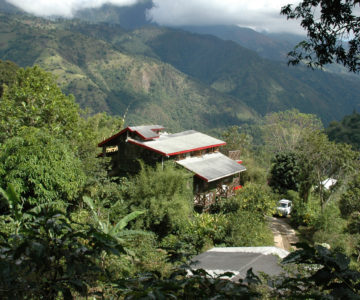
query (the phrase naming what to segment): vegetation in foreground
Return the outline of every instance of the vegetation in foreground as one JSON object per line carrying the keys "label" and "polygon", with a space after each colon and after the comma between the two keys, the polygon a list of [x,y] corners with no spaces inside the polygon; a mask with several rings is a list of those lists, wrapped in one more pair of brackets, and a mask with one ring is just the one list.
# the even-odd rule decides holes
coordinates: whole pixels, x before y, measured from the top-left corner
{"label": "vegetation in foreground", "polygon": [[[0,293],[5,298],[41,298],[52,299],[85,296],[140,298],[145,297],[205,297],[215,293],[224,298],[241,296],[282,298],[296,296],[300,293],[315,298],[321,293],[332,295],[354,295],[359,292],[359,274],[351,268],[358,268],[359,245],[358,194],[359,178],[353,175],[358,166],[358,154],[348,146],[329,141],[315,117],[291,111],[269,115],[258,127],[230,128],[222,134],[229,142],[228,147],[240,148],[248,169],[247,175],[242,178],[244,187],[232,198],[224,199],[213,205],[208,213],[194,213],[189,174],[170,164],[155,169],[144,166],[136,177],[110,178],[106,175],[110,164],[107,158],[96,158],[98,141],[116,131],[123,125],[123,120],[103,114],[89,116],[78,108],[73,98],[62,93],[51,76],[38,67],[24,69],[14,69],[12,80],[4,81],[0,105],[0,175],[1,199],[0,234],[1,250]],[[318,246],[291,255],[286,261],[319,265],[319,269],[304,268],[300,276],[286,275],[271,288],[250,272],[245,280],[237,284],[209,277],[200,270],[194,277],[187,277],[183,271],[173,269],[186,261],[189,255],[199,253],[213,246],[255,246],[273,245],[272,236],[266,224],[266,215],[271,215],[276,202],[283,195],[293,200],[295,205],[293,219],[296,225],[312,228],[311,243],[327,243],[334,249],[350,255],[351,262],[342,254],[335,254]],[[321,181],[329,176],[339,179],[338,184],[328,191],[321,187]],[[276,133],[277,142],[271,143],[270,133]],[[259,136],[250,137],[253,132],[261,132]],[[276,131],[280,126],[287,130]],[[287,151],[282,157],[277,153]],[[336,240],[331,238],[336,233]]]}

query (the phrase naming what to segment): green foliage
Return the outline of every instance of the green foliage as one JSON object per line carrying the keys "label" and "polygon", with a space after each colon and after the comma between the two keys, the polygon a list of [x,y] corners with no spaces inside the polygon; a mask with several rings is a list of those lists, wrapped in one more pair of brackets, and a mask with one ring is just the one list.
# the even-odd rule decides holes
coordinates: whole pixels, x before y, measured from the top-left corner
{"label": "green foliage", "polygon": [[98,213],[95,208],[94,202],[91,198],[84,196],[83,198],[84,202],[88,205],[92,213],[94,219],[100,231],[108,235],[109,235],[115,239],[120,243],[124,243],[124,237],[140,233],[144,234],[144,232],[136,232],[125,229],[129,222],[135,219],[140,215],[144,214],[144,211],[135,211],[129,214],[122,218],[115,224],[110,223],[109,219],[104,221],[99,218]]}
{"label": "green foliage", "polygon": [[16,81],[9,88],[5,89],[0,104],[0,143],[9,138],[16,136],[22,127],[32,127],[48,129],[53,134],[69,137],[73,137],[75,133],[79,118],[78,108],[74,101],[73,97],[64,95],[59,88],[51,74],[44,71],[40,68],[36,66],[31,68],[17,70]]}
{"label": "green foliage", "polygon": [[292,200],[291,223],[296,227],[303,225],[306,226],[310,226],[316,217],[316,215],[320,213],[320,210],[317,198],[310,197],[305,203],[298,193],[293,192],[293,195],[287,199]]}
{"label": "green foliage", "polygon": [[296,153],[290,152],[288,153],[280,153],[276,154],[272,161],[272,166],[270,171],[270,175],[269,184],[273,189],[283,194],[286,190],[297,190],[297,183],[298,177],[300,170],[297,161]]}
{"label": "green foliage", "polygon": [[270,229],[266,221],[262,215],[249,211],[244,211],[240,210],[234,214],[228,215],[228,220],[229,228],[227,228],[227,234],[224,240],[224,245],[231,247],[245,247],[268,246],[272,246],[274,243],[274,239],[273,234]]}
{"label": "green foliage", "polygon": [[177,168],[171,163],[165,164],[164,167],[160,164],[153,168],[142,165],[142,168],[130,187],[128,203],[130,208],[134,210],[145,210],[145,213],[141,219],[136,220],[137,226],[139,228],[152,231],[157,234],[160,239],[171,233],[173,233],[183,226],[184,222],[192,214],[192,186],[191,181],[192,175],[188,172]]}
{"label": "green foliage", "polygon": [[148,299],[152,298],[159,299],[209,299],[215,297],[219,299],[259,299],[262,295],[256,291],[256,287],[261,283],[259,277],[254,274],[251,269],[248,270],[246,278],[242,279],[238,282],[234,282],[225,279],[231,278],[234,274],[229,272],[215,276],[210,275],[204,270],[191,270],[192,275],[190,277],[186,269],[176,269],[168,276],[164,278],[160,278],[156,272],[143,274],[135,279],[120,281],[118,285],[119,293],[127,299]]}
{"label": "green foliage", "polygon": [[67,206],[70,202],[74,203],[77,199],[85,181],[85,175],[82,170],[80,161],[75,156],[69,145],[65,139],[56,138],[44,128],[40,130],[36,128],[23,128],[16,137],[7,139],[0,147],[0,186],[4,187],[11,183],[18,194],[27,199],[27,204],[33,205],[41,203],[47,203],[56,201],[61,198],[64,201],[62,205]]}
{"label": "green foliage", "polygon": [[8,61],[4,61],[0,60],[0,97],[1,99],[4,89],[3,85],[10,86],[16,81],[16,74],[18,67],[15,63]]}
{"label": "green foliage", "polygon": [[[291,58],[289,64],[297,64],[304,61],[309,67],[314,68],[322,67],[327,64],[336,62],[342,64],[351,72],[360,72],[360,67],[359,56],[360,40],[359,33],[360,29],[358,12],[359,2],[355,0],[343,1],[309,0],[303,0],[293,8],[291,3],[281,8],[281,14],[286,15],[288,19],[301,19],[301,25],[307,33],[307,39],[299,43],[289,54]],[[347,41],[346,45],[344,40]]]}
{"label": "green foliage", "polygon": [[101,281],[108,281],[105,270],[100,264],[100,254],[104,251],[118,255],[124,251],[111,236],[105,234],[87,225],[77,224],[76,225],[61,212],[44,207],[31,215],[34,217],[20,227],[19,234],[11,235],[1,235],[0,239],[1,247],[0,295],[4,298],[38,298],[55,299],[60,296],[65,299],[72,299],[77,295],[87,296],[94,293],[89,291],[89,287],[97,285]]}
{"label": "green foliage", "polygon": [[284,152],[291,152],[295,150],[301,138],[308,134],[308,133],[322,129],[322,124],[318,117],[312,114],[300,113],[296,108],[291,110],[283,111],[267,114],[265,117],[265,122],[263,129],[265,140],[265,144],[268,150],[275,153]]}
{"label": "green foliage", "polygon": [[252,141],[252,137],[249,135],[245,133],[241,133],[240,131],[240,127],[238,126],[234,126],[230,127],[222,133],[222,138],[226,143],[226,144],[222,149],[222,151],[228,152],[226,151],[240,150],[240,155],[244,156],[248,154],[251,148]]}
{"label": "green foliage", "polygon": [[315,184],[318,188],[318,192],[322,209],[323,208],[327,199],[324,197],[328,194],[322,185],[322,181],[328,178],[343,178],[353,173],[357,166],[357,153],[351,150],[351,146],[344,144],[338,144],[330,141],[325,134],[318,132],[313,132],[302,137],[301,141],[298,145],[296,151],[298,155],[299,159],[298,163],[300,168],[300,173],[299,177],[300,185],[300,194],[302,195],[304,202],[306,202],[310,192],[311,187]]}
{"label": "green foliage", "polygon": [[316,230],[313,237],[313,241],[317,243],[326,243],[330,245],[332,250],[333,249],[343,252],[347,250],[347,246],[346,242],[347,238],[344,232],[346,226],[346,222],[341,218],[339,209],[337,201],[332,201],[326,205],[322,213],[319,213],[314,216],[311,224]]}
{"label": "green foliage", "polygon": [[284,298],[291,299],[301,298],[306,299],[359,299],[360,289],[360,273],[349,268],[350,259],[343,254],[338,252],[333,252],[321,246],[310,247],[305,244],[299,244],[296,246],[303,248],[289,254],[282,262],[286,264],[292,263],[301,264],[305,264],[306,273],[291,277],[285,278],[280,285],[276,287],[276,293]]}
{"label": "green foliage", "polygon": [[186,227],[187,238],[192,238],[188,242],[192,243],[197,253],[200,253],[215,245],[220,245],[224,243],[227,236],[232,225],[227,215],[221,213],[215,214],[211,214],[205,213],[199,214],[195,213],[193,217],[189,222],[187,228]]}
{"label": "green foliage", "polygon": [[341,195],[339,206],[340,207],[341,215],[345,218],[349,217],[353,212],[360,212],[360,176],[358,175],[353,178],[353,179],[349,184],[347,191]]}
{"label": "green foliage", "polygon": [[331,141],[334,141],[340,143],[346,143],[351,145],[356,150],[360,150],[360,114],[355,111],[350,115],[345,116],[340,122],[335,121],[330,123],[328,128],[326,128],[326,133]]}
{"label": "green foliage", "polygon": [[259,184],[252,183],[248,183],[237,193],[235,201],[239,203],[239,210],[253,212],[251,213],[258,214],[263,216],[267,215],[271,215],[274,211],[277,201],[273,194],[272,194],[270,189],[266,186]]}
{"label": "green foliage", "polygon": [[348,225],[347,227],[350,234],[360,234],[360,212],[358,211],[354,211],[350,216],[349,218]]}

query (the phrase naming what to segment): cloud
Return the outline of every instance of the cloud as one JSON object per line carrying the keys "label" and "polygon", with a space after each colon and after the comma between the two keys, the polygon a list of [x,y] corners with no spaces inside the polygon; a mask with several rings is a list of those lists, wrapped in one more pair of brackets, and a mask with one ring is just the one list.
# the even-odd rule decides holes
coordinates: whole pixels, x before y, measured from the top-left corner
{"label": "cloud", "polygon": [[292,1],[290,0],[255,0],[251,1],[247,0],[153,0],[154,7],[147,11],[147,17],[161,25],[175,26],[188,25],[232,25],[236,24],[243,27],[248,27],[258,31],[285,32],[302,33],[298,21],[287,21],[285,16],[280,15],[280,8]]}
{"label": "cloud", "polygon": [[[285,16],[280,16],[280,8],[292,1],[299,1],[297,0],[189,0],[153,0],[154,7],[146,11],[148,19],[161,25],[173,26],[190,25],[237,25],[254,29],[258,31],[281,32],[303,33],[298,21],[287,21]],[[77,11],[86,8],[98,8],[105,4],[110,4],[118,6],[130,6],[137,3],[151,0],[5,0],[8,2],[28,12],[38,16],[61,16],[70,18],[74,16]]]}
{"label": "cloud", "polygon": [[20,8],[29,13],[39,16],[61,16],[70,18],[73,17],[76,11],[87,8],[96,8],[100,7],[105,4],[112,4],[118,6],[128,6],[133,5],[139,2],[141,0],[6,0],[7,2],[12,4]]}

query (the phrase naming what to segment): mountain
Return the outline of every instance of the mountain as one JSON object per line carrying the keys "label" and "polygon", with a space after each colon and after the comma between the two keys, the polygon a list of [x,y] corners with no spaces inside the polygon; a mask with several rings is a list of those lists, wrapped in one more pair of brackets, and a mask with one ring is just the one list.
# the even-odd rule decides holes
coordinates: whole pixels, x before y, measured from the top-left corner
{"label": "mountain", "polygon": [[117,6],[109,4],[106,4],[99,8],[93,8],[85,9],[81,10],[76,13],[75,17],[88,22],[95,23],[101,23],[116,24],[126,29],[133,29],[143,27],[152,23],[146,17],[146,10],[153,6],[152,0],[143,0],[136,4],[127,6]]}
{"label": "mountain", "polygon": [[37,64],[56,75],[65,92],[73,93],[82,107],[89,107],[94,111],[107,111],[114,114],[126,115],[127,123],[140,124],[152,122],[162,124],[171,130],[177,130],[185,128],[195,128],[201,130],[217,127],[223,127],[256,118],[257,114],[237,98],[221,93],[199,81],[193,79],[171,66],[156,59],[127,53],[116,48],[107,42],[67,29],[76,27],[76,22],[68,21],[54,22],[38,18],[18,17],[7,15],[0,15],[0,59],[13,61],[23,67]]}
{"label": "mountain", "polygon": [[262,58],[253,51],[246,49],[231,41],[225,41],[210,35],[193,34],[186,31],[160,27],[148,27],[134,30],[124,34],[116,34],[116,28],[109,34],[104,34],[104,30],[97,25],[88,26],[80,25],[75,30],[80,30],[83,34],[100,37],[125,52],[156,58],[174,66],[175,68],[224,94],[228,94],[242,101],[262,115],[274,111],[296,108],[303,112],[318,114],[326,125],[331,121],[351,112],[353,108],[358,108],[360,104],[360,83],[359,78],[350,78],[346,76],[340,76],[320,71],[312,71],[301,66],[289,67],[284,63],[267,60]]}
{"label": "mountain", "polygon": [[263,59],[255,52],[240,46],[232,41],[225,41],[211,35],[195,34],[183,30],[151,26],[128,31],[116,24],[91,24],[76,20],[60,20],[56,22],[37,18],[4,15],[0,18],[2,30],[0,34],[0,59],[11,59],[23,67],[36,63],[57,75],[65,91],[73,93],[82,107],[90,107],[95,111],[108,111],[115,114],[127,115],[128,120],[135,123],[155,122],[178,129],[183,128],[195,128],[199,129],[219,127],[240,123],[274,111],[296,108],[303,112],[318,114],[326,124],[351,112],[353,108],[358,108],[360,91],[359,79],[333,75],[325,72],[313,71],[300,67],[287,67],[285,63]]}
{"label": "mountain", "polygon": [[285,61],[287,58],[287,53],[298,43],[305,37],[294,35],[287,35],[285,39],[281,36],[273,35],[268,35],[265,33],[260,33],[248,28],[243,28],[235,25],[231,26],[217,25],[219,26],[182,26],[181,29],[194,33],[212,35],[226,41],[233,41],[242,46],[258,53],[262,57],[272,60]]}
{"label": "mountain", "polygon": [[5,0],[0,0],[0,12],[11,13],[18,13],[22,14],[23,12],[22,10],[9,3]]}

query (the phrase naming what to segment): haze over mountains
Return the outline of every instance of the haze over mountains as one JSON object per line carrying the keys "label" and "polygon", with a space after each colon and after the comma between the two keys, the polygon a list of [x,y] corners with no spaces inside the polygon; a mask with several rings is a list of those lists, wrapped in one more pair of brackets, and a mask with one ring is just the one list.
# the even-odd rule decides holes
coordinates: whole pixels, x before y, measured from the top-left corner
{"label": "haze over mountains", "polygon": [[[292,44],[248,29],[226,26],[201,27],[181,29],[167,28],[149,24],[143,13],[150,3],[145,2],[132,7],[123,8],[107,6],[97,9],[81,11],[77,16],[89,21],[71,20],[49,20],[18,14],[4,13],[0,15],[0,59],[13,61],[23,67],[38,64],[56,75],[65,92],[74,94],[81,106],[91,108],[94,112],[105,111],[126,116],[127,123],[160,123],[172,129],[193,128],[201,130],[227,126],[255,120],[268,112],[296,108],[303,112],[318,114],[325,123],[338,119],[360,106],[360,80],[356,77],[342,76],[319,71],[314,72],[302,67],[287,67],[283,59]],[[0,6],[1,11],[15,11],[2,0]]]}

